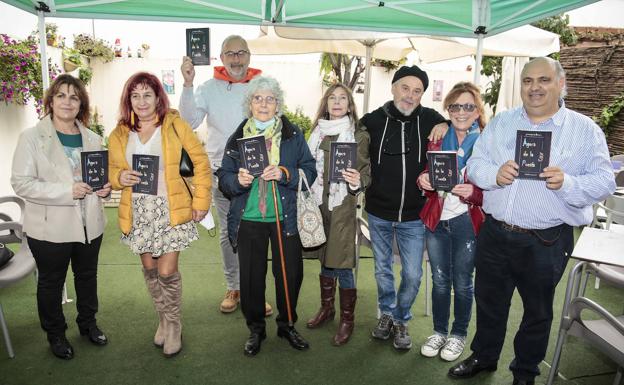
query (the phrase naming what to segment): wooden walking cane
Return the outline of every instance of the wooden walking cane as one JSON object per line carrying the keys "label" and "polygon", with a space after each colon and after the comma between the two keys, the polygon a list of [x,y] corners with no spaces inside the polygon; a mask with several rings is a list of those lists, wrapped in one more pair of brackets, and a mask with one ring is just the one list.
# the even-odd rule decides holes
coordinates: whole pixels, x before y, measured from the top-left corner
{"label": "wooden walking cane", "polygon": [[286,272],[284,251],[283,250],[283,245],[281,233],[281,227],[279,217],[279,213],[277,197],[277,183],[273,180],[272,182],[274,207],[276,219],[277,233],[279,247],[281,267],[283,279],[288,319],[288,325],[292,328],[294,325],[292,315]]}

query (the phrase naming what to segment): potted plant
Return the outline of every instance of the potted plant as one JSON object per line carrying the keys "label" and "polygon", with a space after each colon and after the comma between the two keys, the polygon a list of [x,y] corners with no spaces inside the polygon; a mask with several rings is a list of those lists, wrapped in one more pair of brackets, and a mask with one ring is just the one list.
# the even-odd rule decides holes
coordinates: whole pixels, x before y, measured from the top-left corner
{"label": "potted plant", "polygon": [[81,55],[79,51],[73,48],[64,48],[63,51],[63,65],[66,72],[70,72],[82,66],[83,63]]}
{"label": "potted plant", "polygon": [[[22,105],[26,105],[33,98],[38,114],[41,110],[43,94],[40,57],[38,50],[38,39],[33,34],[24,40],[15,40],[4,34],[0,34],[0,101]],[[49,76],[53,80],[60,71],[57,66],[49,60]]]}
{"label": "potted plant", "polygon": [[85,86],[89,84],[92,78],[93,74],[91,67],[83,66],[79,68],[79,70],[78,75],[79,79],[83,82]]}
{"label": "potted plant", "polygon": [[98,57],[102,58],[104,62],[108,62],[114,60],[114,54],[112,49],[109,44],[105,41],[101,39],[94,39],[92,36],[84,34],[74,35],[74,47],[79,53],[88,57]]}
{"label": "potted plant", "polygon": [[45,25],[46,33],[46,37],[47,45],[50,46],[57,47],[58,45],[58,26],[54,23],[46,23]]}

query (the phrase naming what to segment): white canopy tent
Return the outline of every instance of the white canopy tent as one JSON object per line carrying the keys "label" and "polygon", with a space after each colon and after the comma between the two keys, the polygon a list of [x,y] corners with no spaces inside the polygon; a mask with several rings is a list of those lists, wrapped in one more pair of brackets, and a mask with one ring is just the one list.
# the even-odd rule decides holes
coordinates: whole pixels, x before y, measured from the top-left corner
{"label": "white canopy tent", "polygon": [[[370,65],[372,58],[387,60],[400,60],[412,51],[416,51],[421,62],[428,63],[470,55],[477,53],[478,39],[425,36],[413,36],[397,33],[378,33],[363,31],[284,27],[272,27],[262,26],[260,38],[247,41],[253,54],[299,54],[315,52],[339,53],[365,57],[366,61],[364,97],[364,112],[368,111],[370,95]],[[490,56],[543,56],[559,51],[559,35],[529,25],[525,25],[484,39],[481,53]],[[480,58],[475,64],[475,73],[474,82],[478,85],[480,72]]]}

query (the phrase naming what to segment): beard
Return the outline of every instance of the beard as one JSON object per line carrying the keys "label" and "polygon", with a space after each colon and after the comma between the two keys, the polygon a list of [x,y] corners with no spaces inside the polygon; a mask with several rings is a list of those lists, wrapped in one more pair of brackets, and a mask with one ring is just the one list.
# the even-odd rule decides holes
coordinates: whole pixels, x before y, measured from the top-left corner
{"label": "beard", "polygon": [[410,116],[416,108],[417,106],[407,109],[400,107],[398,103],[394,103],[395,106],[397,110],[403,114],[405,116]]}

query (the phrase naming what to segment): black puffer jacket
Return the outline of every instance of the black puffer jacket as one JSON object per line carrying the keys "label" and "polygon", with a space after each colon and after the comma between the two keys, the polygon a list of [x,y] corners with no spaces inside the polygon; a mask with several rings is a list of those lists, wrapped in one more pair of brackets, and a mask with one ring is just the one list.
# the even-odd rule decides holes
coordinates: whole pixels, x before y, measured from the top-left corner
{"label": "black puffer jacket", "polygon": [[420,105],[414,110],[410,116],[406,116],[397,110],[393,102],[389,101],[376,110],[363,116],[359,129],[367,130],[370,137],[369,153],[371,172],[371,183],[366,190],[366,211],[375,216],[386,220],[399,222],[417,220],[426,199],[417,186],[416,182],[419,175],[425,168],[428,136],[435,125],[446,121],[444,117],[434,110]]}

